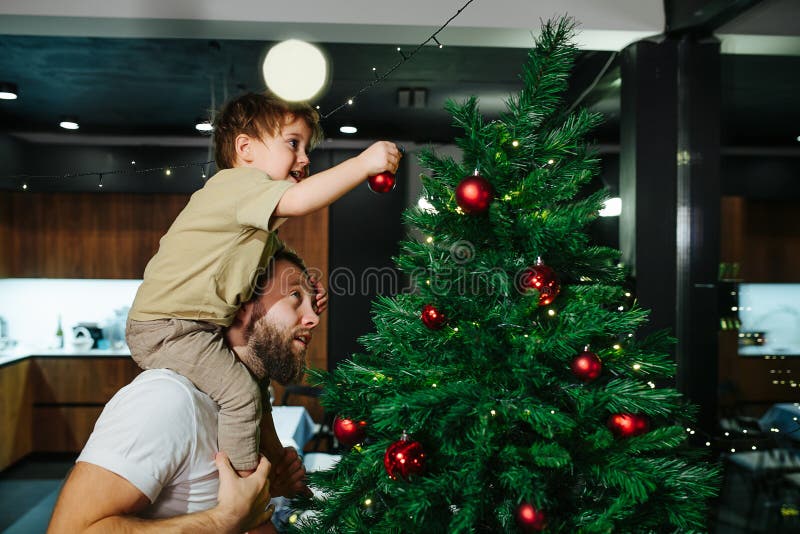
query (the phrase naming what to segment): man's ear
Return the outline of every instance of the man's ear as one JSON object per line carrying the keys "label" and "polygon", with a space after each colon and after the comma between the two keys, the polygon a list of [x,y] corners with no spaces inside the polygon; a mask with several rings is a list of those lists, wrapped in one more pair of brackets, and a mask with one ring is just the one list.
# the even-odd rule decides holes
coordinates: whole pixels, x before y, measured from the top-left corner
{"label": "man's ear", "polygon": [[247,324],[251,317],[253,310],[253,301],[249,300],[239,307],[236,313],[234,320],[234,324]]}
{"label": "man's ear", "polygon": [[237,157],[238,158],[246,163],[252,163],[254,158],[251,147],[254,141],[248,134],[239,134],[234,141],[235,149]]}

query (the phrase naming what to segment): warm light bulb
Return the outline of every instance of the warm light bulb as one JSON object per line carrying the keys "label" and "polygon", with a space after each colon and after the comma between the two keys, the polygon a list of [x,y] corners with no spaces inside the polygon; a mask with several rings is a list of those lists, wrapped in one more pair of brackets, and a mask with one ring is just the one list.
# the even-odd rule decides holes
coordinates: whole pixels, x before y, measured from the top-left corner
{"label": "warm light bulb", "polygon": [[267,86],[270,90],[282,99],[293,102],[310,100],[322,90],[326,83],[328,75],[328,67],[326,58],[319,48],[309,43],[295,39],[290,39],[277,44],[270,49],[265,58],[262,67],[262,73]]}

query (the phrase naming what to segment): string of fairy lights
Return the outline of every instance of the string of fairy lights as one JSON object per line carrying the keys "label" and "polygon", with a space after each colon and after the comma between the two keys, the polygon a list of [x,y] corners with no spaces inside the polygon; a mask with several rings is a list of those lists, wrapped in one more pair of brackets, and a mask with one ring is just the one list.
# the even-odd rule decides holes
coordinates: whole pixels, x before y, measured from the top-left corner
{"label": "string of fairy lights", "polygon": [[[202,167],[202,178],[206,179],[209,166],[214,161],[191,162],[157,167],[135,168],[135,161],[132,160],[130,168],[100,171],[93,171],[46,175],[17,174],[5,177],[4,180],[21,182],[20,188],[25,191],[29,190],[29,182],[33,180],[59,180],[90,177],[96,176],[98,189],[102,190],[104,186],[103,177],[126,174],[147,174],[157,172],[162,172],[169,177],[175,169],[197,167]],[[397,46],[397,51],[401,59],[380,75],[376,67],[372,67],[373,79],[367,83],[341,104],[326,113],[320,112],[320,117],[325,120],[342,109],[354,105],[358,97],[384,81],[425,47],[433,43],[441,50],[445,45],[439,40],[439,34],[475,0],[467,0],[459,9],[425,40],[408,53],[404,52],[401,47]]]}

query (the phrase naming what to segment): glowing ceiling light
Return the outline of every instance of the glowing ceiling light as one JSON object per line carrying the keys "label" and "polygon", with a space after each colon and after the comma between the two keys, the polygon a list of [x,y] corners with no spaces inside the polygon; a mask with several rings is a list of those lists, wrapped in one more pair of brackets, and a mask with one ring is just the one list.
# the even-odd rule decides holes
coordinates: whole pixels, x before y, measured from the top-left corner
{"label": "glowing ceiling light", "polygon": [[327,60],[321,50],[313,45],[297,39],[290,39],[277,44],[270,49],[265,58],[262,65],[262,73],[267,86],[271,91],[281,98],[288,101],[308,101],[318,94],[326,84],[328,76]]}

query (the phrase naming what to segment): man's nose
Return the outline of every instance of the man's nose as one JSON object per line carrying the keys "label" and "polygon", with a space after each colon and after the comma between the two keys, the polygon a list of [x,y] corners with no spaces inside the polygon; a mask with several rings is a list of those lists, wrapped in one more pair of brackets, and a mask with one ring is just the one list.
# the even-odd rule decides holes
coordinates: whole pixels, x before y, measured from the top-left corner
{"label": "man's nose", "polygon": [[303,313],[301,317],[301,322],[302,326],[306,328],[311,329],[315,328],[319,323],[319,315],[315,312],[310,304],[304,307]]}

